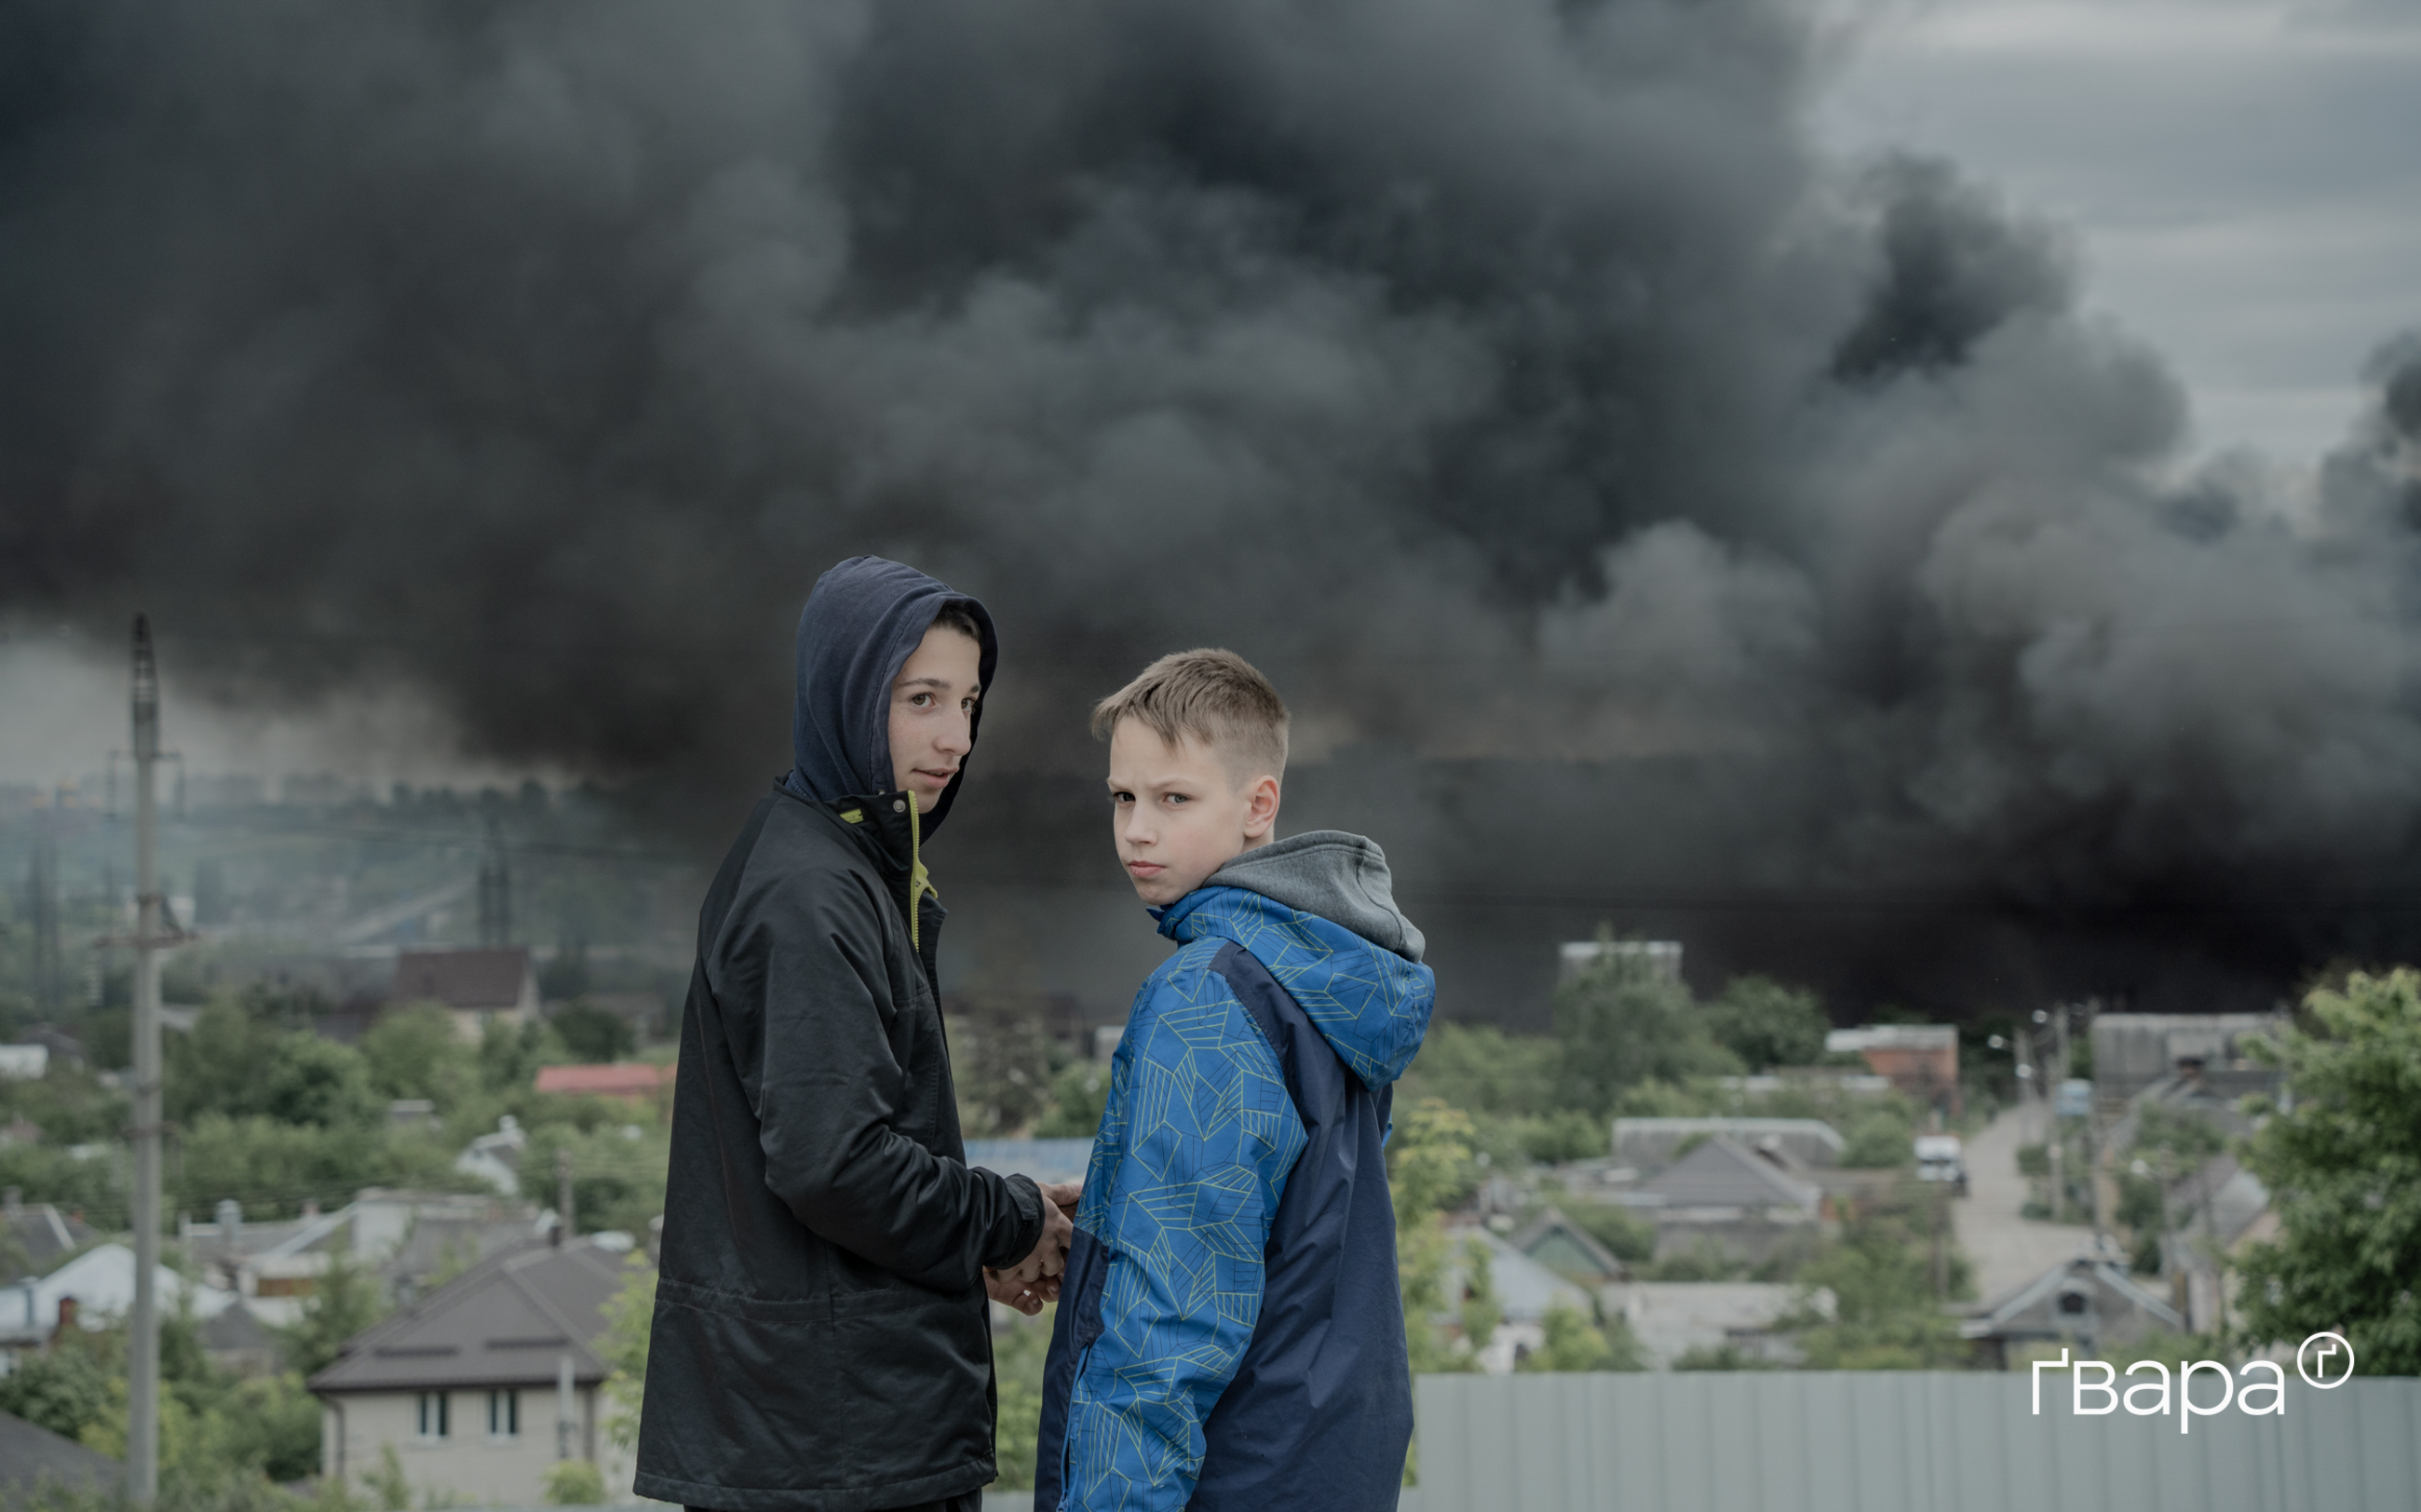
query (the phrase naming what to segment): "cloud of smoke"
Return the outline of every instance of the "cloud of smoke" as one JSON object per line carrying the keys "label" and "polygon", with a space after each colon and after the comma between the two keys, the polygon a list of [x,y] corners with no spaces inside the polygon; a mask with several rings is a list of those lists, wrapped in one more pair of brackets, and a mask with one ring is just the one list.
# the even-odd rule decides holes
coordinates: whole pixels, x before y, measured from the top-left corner
{"label": "cloud of smoke", "polygon": [[[1081,704],[1172,646],[1228,643],[1277,675],[1318,749],[1405,747],[1436,759],[1699,760],[1708,820],[1604,863],[1503,829],[1470,846],[1411,842],[1441,883],[1548,868],[1736,885],[1988,892],[2023,919],[2222,898],[2182,933],[2241,931],[2260,889],[2395,872],[2421,802],[2413,612],[2421,346],[2382,348],[2379,404],[2300,513],[2224,472],[2175,480],[2182,400],[2154,357],[2078,312],[2061,241],[1936,163],[1828,167],[1801,129],[1819,38],[1783,0],[1273,0],[1179,4],[556,0],[508,8],[383,0],[327,12],[267,0],[0,0],[0,611],[115,626],[138,602],[222,695],[305,700],[363,679],[419,687],[451,709],[479,754],[646,780],[680,820],[710,834],[782,758],[789,623],[817,572],[861,550],[902,555],[987,599],[1007,655],[982,759],[997,770],[1089,767]],[[1567,797],[1566,831],[1600,834],[1627,801],[1619,764]],[[2273,929],[2268,969],[2345,943]]]}

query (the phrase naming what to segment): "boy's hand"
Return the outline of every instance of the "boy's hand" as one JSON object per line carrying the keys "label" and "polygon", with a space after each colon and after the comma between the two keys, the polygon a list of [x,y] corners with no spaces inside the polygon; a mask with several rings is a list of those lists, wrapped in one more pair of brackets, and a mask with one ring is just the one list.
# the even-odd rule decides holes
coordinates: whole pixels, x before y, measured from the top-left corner
{"label": "boy's hand", "polygon": [[1044,1229],[1033,1252],[1017,1266],[1005,1270],[983,1270],[988,1296],[1034,1317],[1044,1303],[1057,1299],[1073,1233],[1071,1218],[1081,1197],[1081,1182],[1037,1184],[1045,1200]]}
{"label": "boy's hand", "polygon": [[1059,1277],[1039,1278],[1030,1283],[1016,1280],[1011,1273],[986,1269],[983,1272],[985,1288],[990,1298],[1031,1317],[1038,1315],[1044,1304],[1056,1299],[1060,1288]]}

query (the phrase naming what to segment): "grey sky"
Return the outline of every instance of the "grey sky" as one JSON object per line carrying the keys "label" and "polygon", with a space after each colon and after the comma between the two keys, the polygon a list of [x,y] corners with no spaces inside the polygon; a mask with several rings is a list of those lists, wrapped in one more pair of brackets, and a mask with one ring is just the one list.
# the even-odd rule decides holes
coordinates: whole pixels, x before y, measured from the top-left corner
{"label": "grey sky", "polygon": [[2091,5],[2007,0],[1858,6],[1838,74],[1818,101],[1819,132],[1831,147],[1856,154],[1895,147],[1945,156],[2073,235],[2085,300],[2162,352],[2192,393],[2197,453],[2247,444],[2299,471],[2342,438],[2359,404],[2361,365],[2380,342],[2421,319],[2421,6],[2241,0],[2096,0]]}

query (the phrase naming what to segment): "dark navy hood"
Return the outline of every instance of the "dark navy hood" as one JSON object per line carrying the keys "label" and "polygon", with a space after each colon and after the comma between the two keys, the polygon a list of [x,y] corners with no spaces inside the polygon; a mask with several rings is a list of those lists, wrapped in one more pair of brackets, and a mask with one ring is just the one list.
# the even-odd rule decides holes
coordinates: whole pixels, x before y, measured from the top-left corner
{"label": "dark navy hood", "polygon": [[[795,764],[783,785],[801,797],[824,803],[890,791],[894,787],[888,721],[891,686],[945,603],[964,604],[980,631],[979,681],[988,692],[997,664],[997,642],[992,620],[981,603],[905,565],[872,555],[842,561],[821,576],[811,592],[798,624],[793,739]],[[921,822],[929,834],[947,814],[964,777],[965,762]],[[982,714],[979,700],[971,723],[970,742]]]}

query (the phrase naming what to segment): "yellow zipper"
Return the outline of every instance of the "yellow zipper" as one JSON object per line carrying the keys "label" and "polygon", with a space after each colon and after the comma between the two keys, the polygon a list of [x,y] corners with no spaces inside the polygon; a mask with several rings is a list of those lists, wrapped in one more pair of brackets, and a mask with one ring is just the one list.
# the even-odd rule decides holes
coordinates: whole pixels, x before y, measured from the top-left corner
{"label": "yellow zipper", "polygon": [[914,792],[911,789],[907,794],[911,822],[912,864],[908,917],[911,932],[912,950],[920,950],[920,921],[922,894],[928,883],[919,855],[920,810]]}

